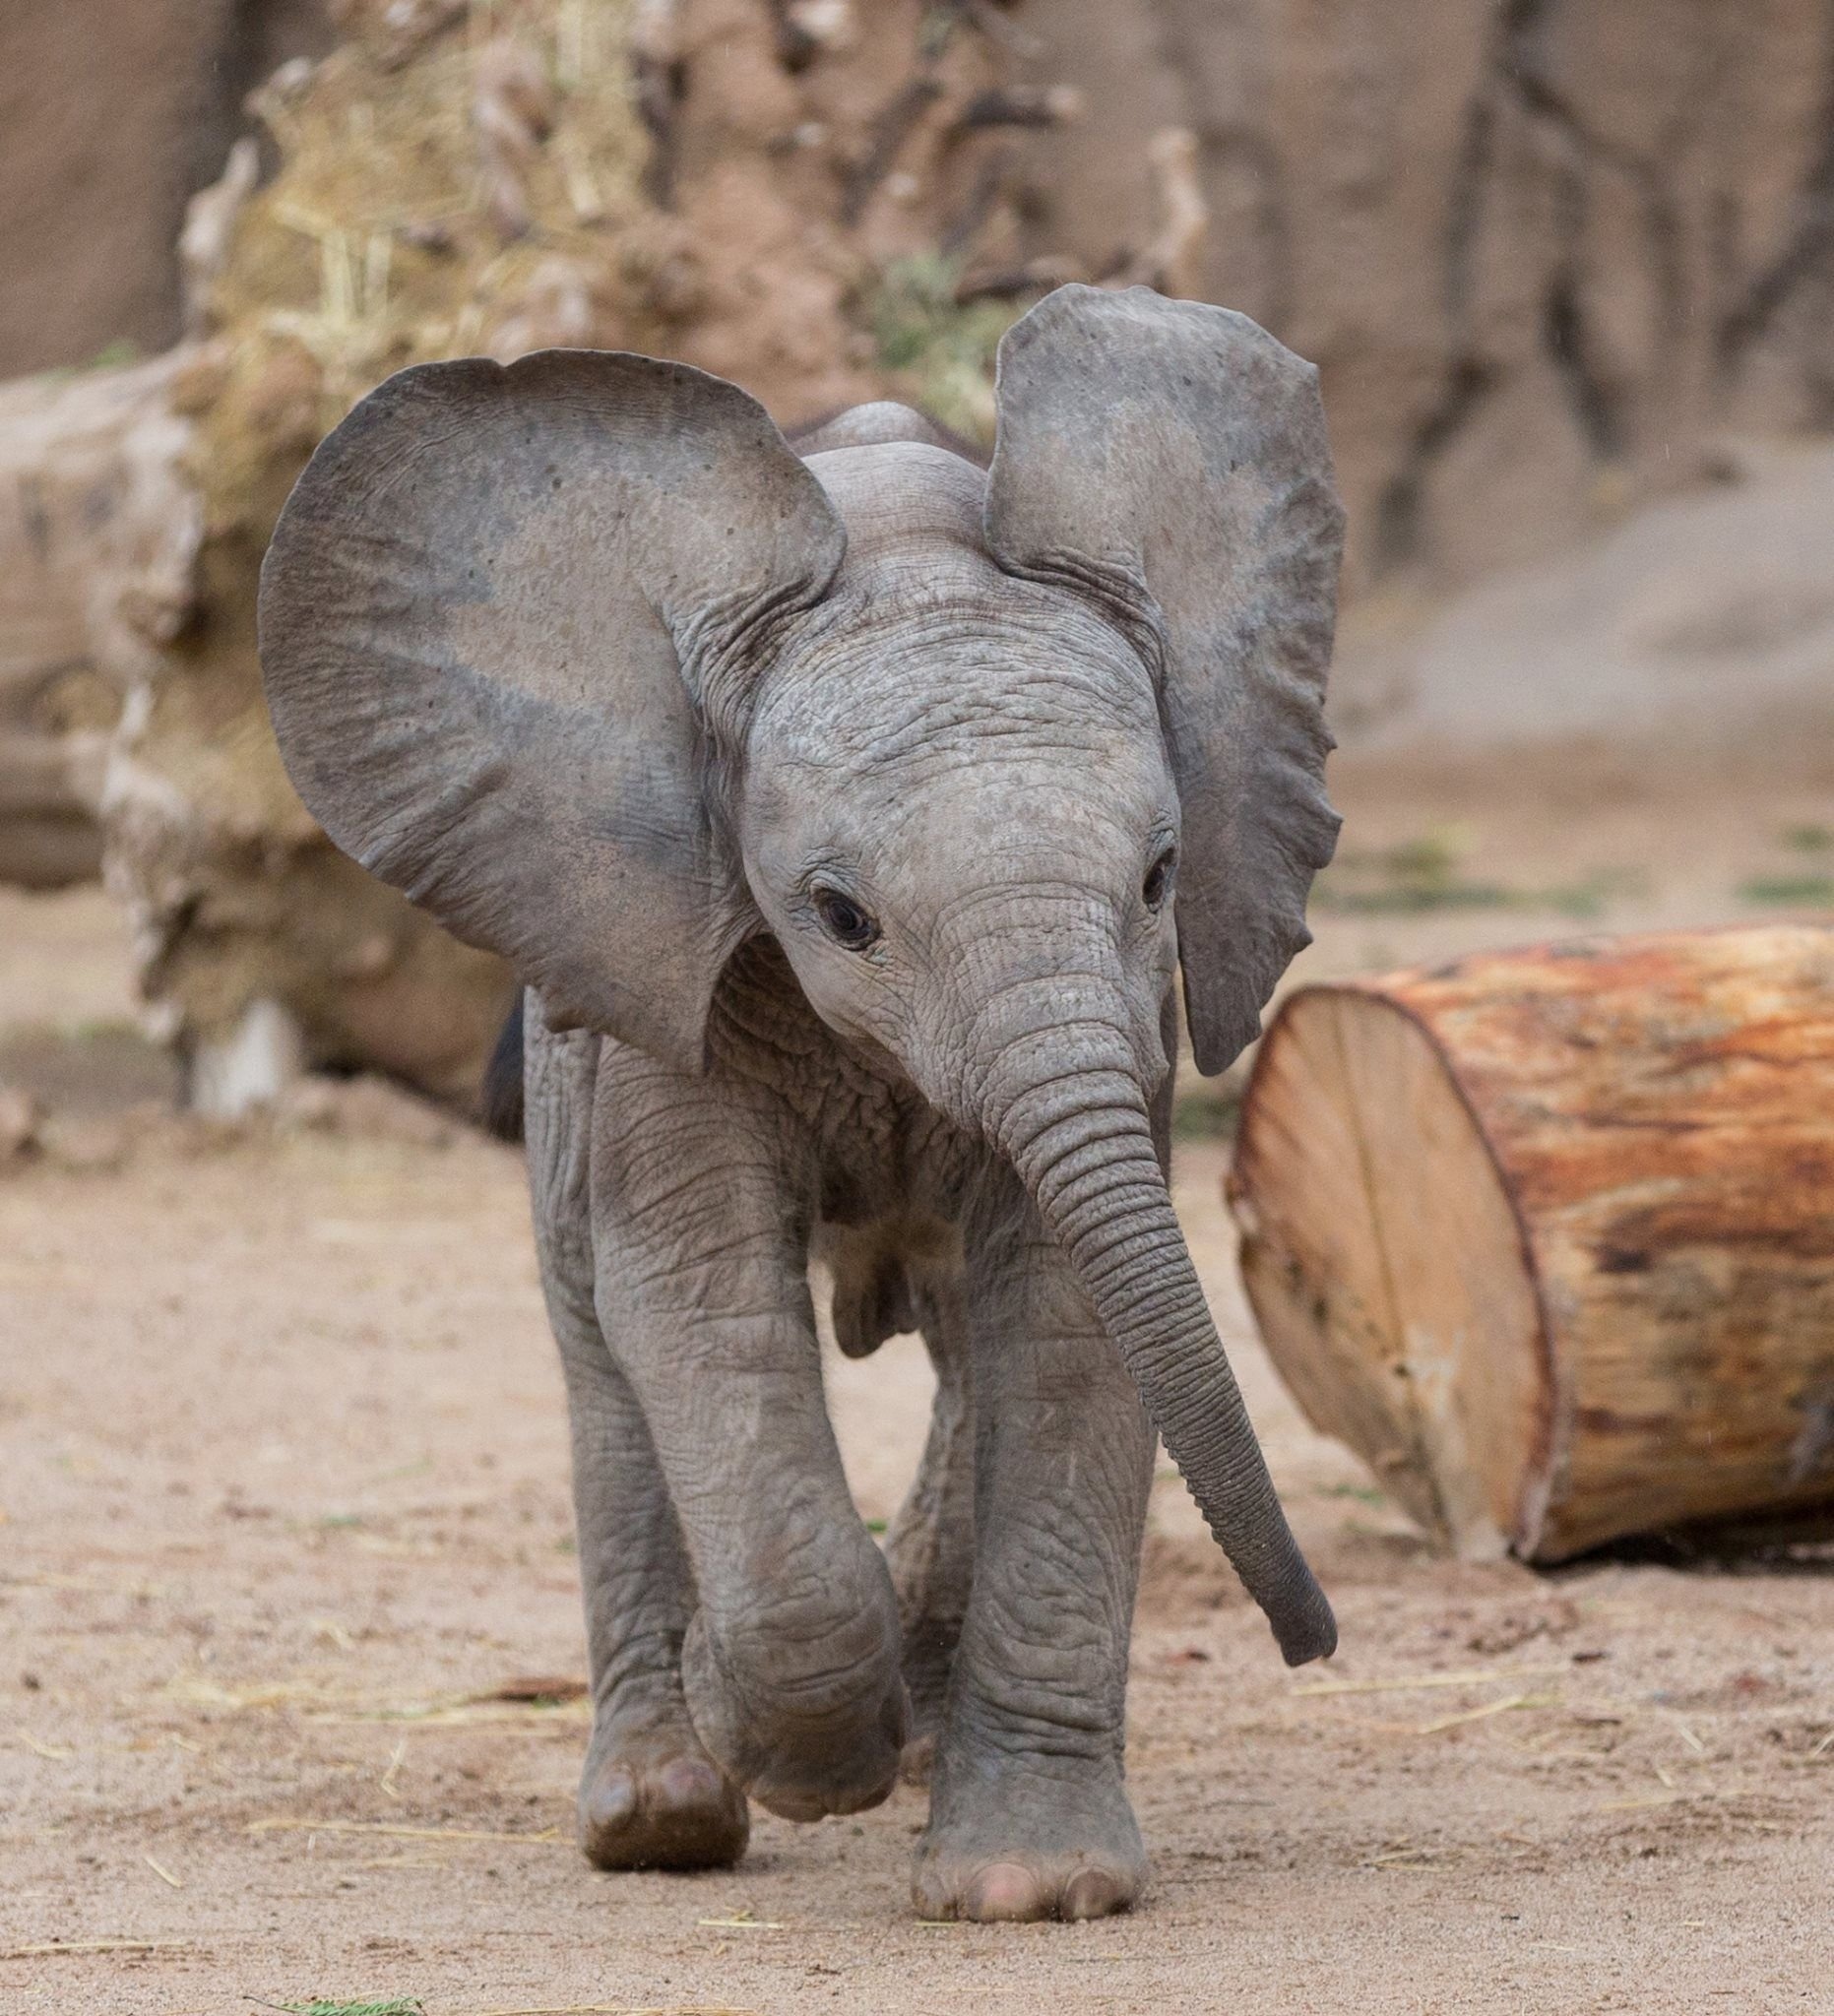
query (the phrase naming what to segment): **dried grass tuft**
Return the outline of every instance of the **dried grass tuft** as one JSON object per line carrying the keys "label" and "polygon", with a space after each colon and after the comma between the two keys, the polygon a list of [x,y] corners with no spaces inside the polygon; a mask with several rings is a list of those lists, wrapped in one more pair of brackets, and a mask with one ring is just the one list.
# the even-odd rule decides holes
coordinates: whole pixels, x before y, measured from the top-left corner
{"label": "dried grass tuft", "polygon": [[414,1826],[406,1824],[275,1815],[258,1819],[248,1824],[243,1831],[251,1836],[279,1832],[299,1832],[433,1840],[500,1843],[521,1846],[550,1846],[564,1838],[557,1827],[535,1833],[510,1832],[498,1830]]}
{"label": "dried grass tuft", "polygon": [[1414,1730],[1414,1733],[1422,1735],[1433,1734],[1507,1712],[1557,1706],[1560,1702],[1560,1695],[1549,1693],[1540,1695],[1517,1694],[1482,1705],[1476,1708],[1420,1725]]}
{"label": "dried grass tuft", "polygon": [[193,1942],[183,1938],[140,1938],[128,1936],[115,1936],[85,1940],[53,1940],[24,1944],[0,1949],[0,1961],[33,1958],[105,1954],[111,1953],[141,1955],[161,1951],[190,1948]]}
{"label": "dried grass tuft", "polygon": [[1464,1687],[1542,1677],[1566,1670],[1565,1665],[1547,1665],[1526,1668],[1465,1670],[1394,1676],[1365,1680],[1322,1680],[1298,1686],[1292,1690],[1296,1697],[1323,1697],[1448,1687]]}

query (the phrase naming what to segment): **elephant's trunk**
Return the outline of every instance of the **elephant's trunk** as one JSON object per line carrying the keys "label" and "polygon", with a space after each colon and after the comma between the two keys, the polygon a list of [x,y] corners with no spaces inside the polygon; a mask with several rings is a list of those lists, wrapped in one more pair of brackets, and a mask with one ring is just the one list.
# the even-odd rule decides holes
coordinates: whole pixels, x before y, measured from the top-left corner
{"label": "elephant's trunk", "polygon": [[1291,1533],[1173,1213],[1131,1048],[1116,1030],[1096,1047],[1112,1051],[1107,1063],[1084,1056],[1066,1076],[1060,1030],[1007,1045],[982,1091],[983,1124],[1029,1187],[1047,1231],[1060,1243],[1137,1386],[1147,1413],[1245,1587],[1267,1615],[1290,1666],[1328,1656],[1336,1647],[1333,1611]]}

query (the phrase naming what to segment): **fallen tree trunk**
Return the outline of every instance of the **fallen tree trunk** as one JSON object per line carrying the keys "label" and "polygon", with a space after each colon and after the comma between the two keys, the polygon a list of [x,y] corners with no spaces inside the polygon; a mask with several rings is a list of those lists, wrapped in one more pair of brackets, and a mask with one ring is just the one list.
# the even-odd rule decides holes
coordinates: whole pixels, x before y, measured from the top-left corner
{"label": "fallen tree trunk", "polygon": [[194,605],[193,567],[201,536],[201,510],[179,468],[189,428],[167,404],[171,381],[188,359],[181,349],[147,365],[32,378],[0,388],[0,881],[50,888],[97,875],[102,849],[98,820],[108,743],[127,690],[190,618]]}
{"label": "fallen tree trunk", "polygon": [[1834,1503],[1834,929],[1771,927],[1549,946],[1294,994],[1265,1037],[1245,1099],[1230,1200],[1242,1230],[1242,1277],[1272,1357],[1314,1424],[1356,1448],[1410,1514],[1465,1553],[1555,1561],[1616,1537],[1699,1521],[1794,1514]]}
{"label": "fallen tree trunk", "polygon": [[198,415],[226,371],[221,346],[186,345],[142,365],[42,376],[0,387],[0,881],[53,888],[107,872],[128,909],[151,1026],[179,1048],[189,1102],[224,1113],[271,1100],[308,1063],[378,1068],[457,1102],[469,1101],[512,989],[499,964],[457,943],[331,848],[285,783],[267,724],[253,651],[252,598],[261,545],[212,501]]}

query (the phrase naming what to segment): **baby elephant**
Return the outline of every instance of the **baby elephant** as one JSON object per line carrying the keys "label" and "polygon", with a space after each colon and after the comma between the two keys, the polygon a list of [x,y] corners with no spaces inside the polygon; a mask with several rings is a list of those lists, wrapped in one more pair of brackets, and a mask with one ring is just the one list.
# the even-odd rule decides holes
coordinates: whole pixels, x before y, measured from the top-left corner
{"label": "baby elephant", "polygon": [[[914,1869],[917,1909],[934,1919],[1088,1918],[1129,1905],[1146,1863],[1123,1785],[1123,1685],[1156,1430],[1293,1664],[1333,1650],[1332,1613],[1289,1532],[1168,1198],[1177,965],[1199,1069],[1228,1066],[1305,933],[1304,895],[1334,846],[1321,713],[1342,531],[1314,372],[1248,320],[1209,305],[1066,286],[1025,315],[1000,346],[997,448],[985,472],[909,410],[859,407],[791,448],[755,402],[719,378],[636,355],[572,350],[411,368],[368,397],[321,447],[287,504],[262,576],[261,650],[279,742],[303,799],[338,844],[525,981],[527,1133],[541,1274],[566,1371],[596,1725],[579,1801],[585,1853],[606,1868],[724,1865],[746,1844],[748,1798],[794,1820],[857,1811],[886,1797],[910,1743],[932,1752],[931,1812]],[[828,1261],[839,1341],[853,1354],[920,1326],[940,1376],[936,1413],[914,1493],[882,1552],[852,1505],[824,1402],[808,1270]]]}

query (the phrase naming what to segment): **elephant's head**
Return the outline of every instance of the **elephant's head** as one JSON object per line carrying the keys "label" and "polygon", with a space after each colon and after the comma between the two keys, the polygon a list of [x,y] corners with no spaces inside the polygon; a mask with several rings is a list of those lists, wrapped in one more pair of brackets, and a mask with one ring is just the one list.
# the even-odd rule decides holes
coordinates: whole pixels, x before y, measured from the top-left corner
{"label": "elephant's head", "polygon": [[893,1060],[930,1100],[1010,1159],[1135,1377],[1149,1414],[1292,1663],[1329,1653],[1335,1625],[1287,1527],[1172,1214],[1148,1115],[1167,1069],[1164,1011],[1179,962],[1199,1068],[1229,1065],[1305,932],[1303,898],[1337,831],[1322,790],[1324,694],[1341,530],[1314,372],[1245,318],[1206,305],[1070,286],[1031,311],[1000,347],[998,444],[988,473],[909,427],[856,423],[801,460],[744,393],[690,369],[622,354],[561,351],[407,370],[364,401],[320,449],[287,506],[263,574],[262,654],[279,740],[303,798],[337,843],[539,988],[552,1019],[601,1029],[694,1071],[706,1068],[708,1008],[723,965],[748,935],[774,933],[814,1009],[848,1040]]}

